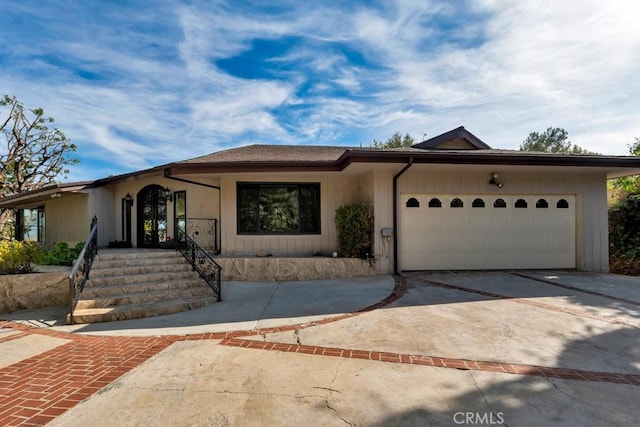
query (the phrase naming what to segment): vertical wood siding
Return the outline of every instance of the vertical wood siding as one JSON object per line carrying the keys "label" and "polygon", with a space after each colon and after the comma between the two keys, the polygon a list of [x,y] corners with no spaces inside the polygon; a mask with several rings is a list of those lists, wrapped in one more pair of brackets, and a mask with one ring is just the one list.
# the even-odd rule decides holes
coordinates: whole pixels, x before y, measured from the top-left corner
{"label": "vertical wood siding", "polygon": [[50,248],[56,243],[61,242],[65,242],[72,246],[80,242],[85,240],[89,232],[90,223],[89,210],[89,196],[85,194],[78,194],[76,195],[51,200],[46,203],[45,208],[45,247]]}
{"label": "vertical wood siding", "polygon": [[399,193],[465,194],[501,194],[506,195],[529,194],[576,194],[576,265],[579,270],[602,272],[608,272],[608,228],[606,194],[606,177],[604,173],[548,172],[538,172],[524,168],[519,172],[500,173],[500,181],[504,183],[504,188],[500,189],[488,184],[489,174],[485,171],[470,171],[461,166],[458,171],[432,170],[426,165],[415,165],[399,179]]}
{"label": "vertical wood siding", "polygon": [[[275,176],[255,175],[251,174],[221,178],[222,196],[222,215],[223,219],[222,236],[222,253],[228,255],[256,255],[260,250],[275,255],[287,255],[310,256],[317,252],[327,254],[336,250],[335,211],[340,205],[357,201],[366,195],[369,190],[361,185],[360,178],[348,178],[338,173],[292,174],[285,173]],[[321,234],[293,235],[237,235],[237,216],[236,189],[237,182],[283,182],[291,183],[316,182],[320,183],[321,213]]]}

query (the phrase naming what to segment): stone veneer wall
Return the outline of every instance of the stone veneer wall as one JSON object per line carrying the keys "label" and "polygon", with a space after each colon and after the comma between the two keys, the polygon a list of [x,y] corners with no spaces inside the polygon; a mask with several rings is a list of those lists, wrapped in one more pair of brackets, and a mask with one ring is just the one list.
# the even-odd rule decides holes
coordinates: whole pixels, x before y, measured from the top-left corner
{"label": "stone veneer wall", "polygon": [[347,258],[312,257],[308,258],[280,257],[236,257],[232,258],[216,257],[216,261],[222,266],[222,280],[255,282],[270,281],[288,281],[326,279],[370,276],[376,274],[375,264],[366,260]]}
{"label": "stone veneer wall", "polygon": [[69,287],[67,278],[68,272],[49,272],[45,273],[37,273],[10,275],[0,275],[0,313],[10,313],[18,310],[67,305],[69,302]]}

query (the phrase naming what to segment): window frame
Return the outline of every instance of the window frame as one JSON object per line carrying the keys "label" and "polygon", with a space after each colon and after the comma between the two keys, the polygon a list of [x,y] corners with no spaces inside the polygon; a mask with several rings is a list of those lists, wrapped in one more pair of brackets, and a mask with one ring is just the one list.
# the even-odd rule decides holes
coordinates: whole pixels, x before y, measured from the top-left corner
{"label": "window frame", "polygon": [[[35,242],[41,244],[45,244],[46,240],[46,225],[45,206],[41,205],[33,208],[23,208],[17,210],[15,233],[16,240],[21,241]],[[25,211],[36,211],[36,225],[35,223],[36,240],[25,240]]]}
{"label": "window frame", "polygon": [[441,198],[434,197],[429,200],[428,205],[429,208],[442,208],[442,203],[440,199]]}
{"label": "window frame", "polygon": [[535,205],[536,209],[548,209],[549,207],[549,205],[546,199],[542,198],[538,200],[537,200]]}
{"label": "window frame", "polygon": [[449,207],[453,209],[464,208],[464,202],[461,198],[457,197],[455,197],[450,201],[449,206]]}
{"label": "window frame", "polygon": [[420,207],[420,203],[418,199],[414,197],[411,197],[406,201],[405,206],[407,208],[418,208]]}
{"label": "window frame", "polygon": [[486,206],[484,200],[481,198],[475,198],[472,202],[472,208],[485,208]]}
{"label": "window frame", "polygon": [[[173,205],[174,227],[174,240],[181,242],[186,241],[187,223],[187,194],[186,190],[173,191]],[[184,211],[183,213],[178,213],[179,205],[178,199],[183,199]],[[183,221],[184,228],[181,229],[179,220]]]}
{"label": "window frame", "polygon": [[514,208],[519,209],[528,209],[528,203],[526,199],[520,198],[514,202]]}
{"label": "window frame", "polygon": [[506,201],[502,198],[498,198],[494,200],[493,204],[493,208],[498,209],[500,209],[507,208],[507,204]]}
{"label": "window frame", "polygon": [[[236,182],[236,231],[237,235],[256,235],[271,236],[294,235],[317,235],[322,234],[321,186],[320,182]],[[258,201],[260,197],[260,189],[266,189],[268,188],[288,188],[298,190],[298,226],[297,230],[276,231],[265,231],[261,230],[245,231],[241,231],[241,197],[242,189],[253,189],[257,191]],[[315,198],[314,202],[315,210],[312,215],[317,218],[314,231],[302,231],[302,221],[300,221],[300,214],[302,210],[300,195],[300,188],[315,188]],[[257,214],[256,224],[260,227],[259,210]]]}

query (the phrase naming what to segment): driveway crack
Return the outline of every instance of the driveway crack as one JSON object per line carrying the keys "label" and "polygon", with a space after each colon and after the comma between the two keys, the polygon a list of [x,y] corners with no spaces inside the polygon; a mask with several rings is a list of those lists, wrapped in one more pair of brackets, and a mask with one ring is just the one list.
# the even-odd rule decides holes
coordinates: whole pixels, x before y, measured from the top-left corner
{"label": "driveway crack", "polygon": [[268,300],[265,304],[262,311],[259,316],[254,328],[257,329],[258,324],[263,320],[265,312],[266,312],[270,304],[276,293],[277,293],[282,282],[276,282],[276,285],[274,290],[271,295],[270,295]]}
{"label": "driveway crack", "polygon": [[[477,382],[472,372],[470,370],[469,373],[476,388],[478,390],[484,401],[486,406],[489,410],[491,414],[496,416],[497,417],[498,415],[493,409],[486,396],[484,392]],[[506,426],[506,423],[502,422],[504,423],[502,424]]]}
{"label": "driveway crack", "polygon": [[568,397],[572,400],[577,400],[577,398],[576,397],[569,394],[562,390],[548,377],[544,377],[551,386],[560,393]]}
{"label": "driveway crack", "polygon": [[329,400],[332,396],[334,392],[340,392],[334,388],[334,384],[337,378],[339,369],[344,361],[344,359],[342,359],[337,363],[335,372],[332,380],[330,386],[326,389],[330,392],[325,398],[325,404],[327,408],[335,413],[338,418],[344,423],[349,426],[356,426],[356,424],[349,421],[342,417],[336,408],[332,406],[329,402]]}

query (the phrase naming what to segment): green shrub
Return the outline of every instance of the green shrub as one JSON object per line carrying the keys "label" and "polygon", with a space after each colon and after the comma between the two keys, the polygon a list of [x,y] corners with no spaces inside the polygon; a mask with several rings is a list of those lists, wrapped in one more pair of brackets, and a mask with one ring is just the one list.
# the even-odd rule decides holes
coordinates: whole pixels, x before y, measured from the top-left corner
{"label": "green shrub", "polygon": [[610,253],[616,256],[621,256],[625,258],[636,258],[640,257],[640,195],[629,195],[609,209],[609,231]]}
{"label": "green shrub", "polygon": [[0,273],[5,274],[17,274],[28,273],[33,271],[31,264],[34,252],[37,246],[31,243],[4,240],[0,242]]}
{"label": "green shrub", "polygon": [[339,252],[342,256],[351,258],[364,257],[367,251],[371,256],[371,240],[374,224],[374,219],[373,210],[370,204],[362,202],[342,205],[336,210],[335,219],[337,234],[337,243]]}
{"label": "green shrub", "polygon": [[79,243],[73,247],[70,247],[68,243],[64,242],[60,242],[55,244],[52,249],[36,259],[36,263],[44,265],[52,265],[71,266],[80,253],[83,246],[84,242]]}

